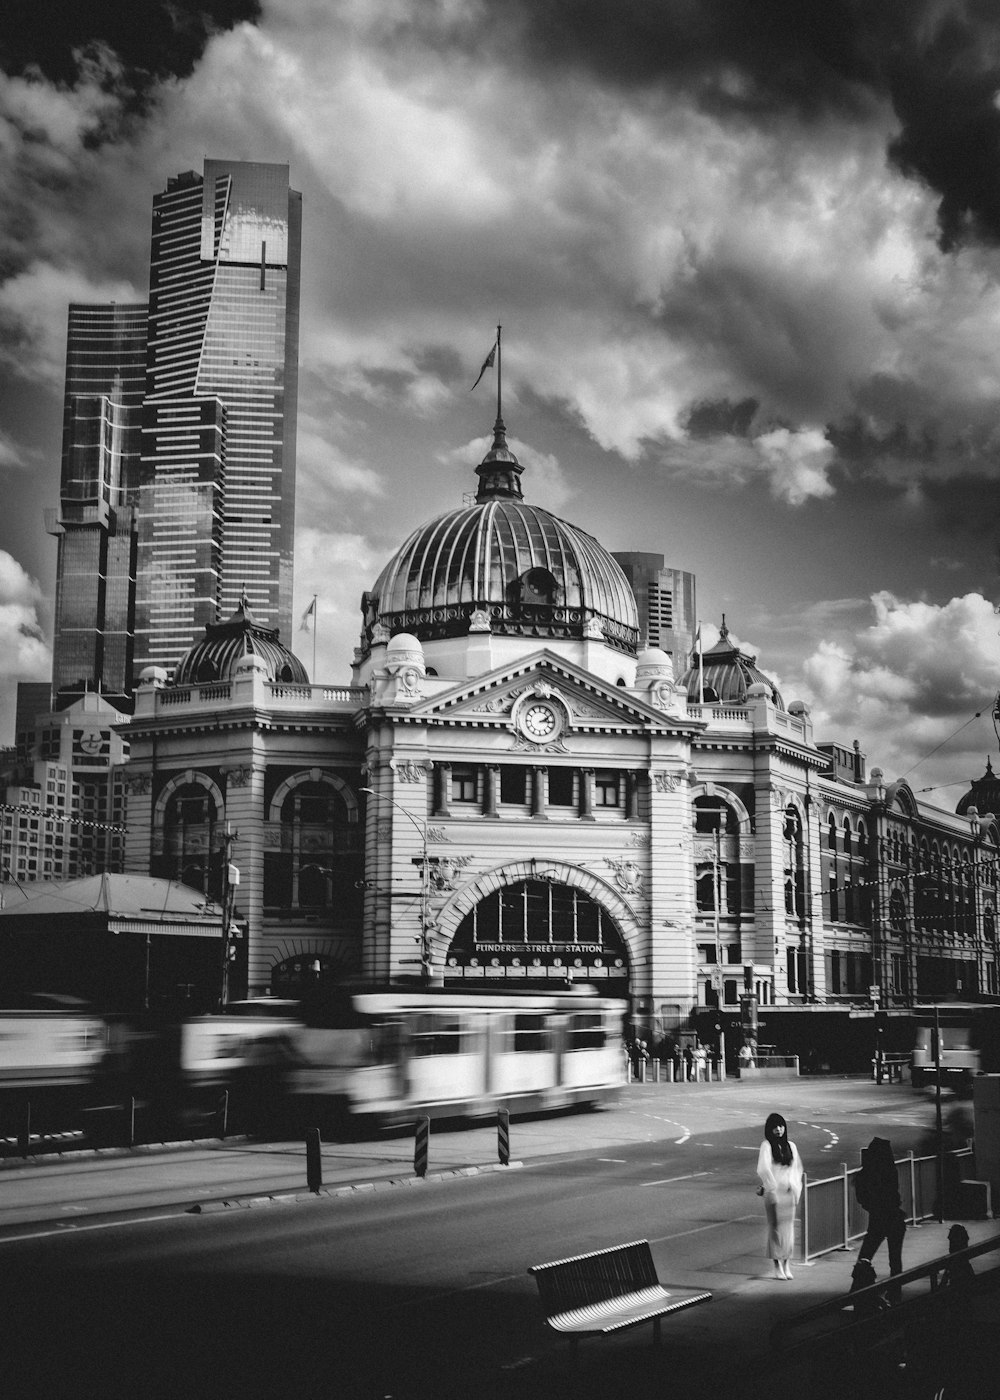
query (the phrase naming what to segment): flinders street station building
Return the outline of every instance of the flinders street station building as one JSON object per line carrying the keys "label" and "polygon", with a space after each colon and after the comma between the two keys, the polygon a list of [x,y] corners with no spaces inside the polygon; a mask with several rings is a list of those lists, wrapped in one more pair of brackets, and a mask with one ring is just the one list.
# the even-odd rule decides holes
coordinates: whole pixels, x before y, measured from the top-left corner
{"label": "flinders street station building", "polygon": [[320,685],[244,601],[167,671],[148,667],[121,733],[127,740],[125,867],[197,888],[226,912],[230,937],[227,996],[292,995],[309,979],[421,980],[445,986],[550,989],[585,983],[628,1000],[631,1018],[651,1039],[706,1020],[729,1029],[758,1013],[761,1041],[822,1056],[852,1033],[870,1037],[875,1010],[904,1013],[926,1000],[996,996],[999,794],[991,767],[952,813],[920,803],[906,782],[891,783],[855,746],[815,736],[807,706],[786,698],[726,632],[702,658],[652,647],[625,570],[595,537],[533,504],[499,414],[473,500],[417,527],[363,594],[361,634],[349,686]]}

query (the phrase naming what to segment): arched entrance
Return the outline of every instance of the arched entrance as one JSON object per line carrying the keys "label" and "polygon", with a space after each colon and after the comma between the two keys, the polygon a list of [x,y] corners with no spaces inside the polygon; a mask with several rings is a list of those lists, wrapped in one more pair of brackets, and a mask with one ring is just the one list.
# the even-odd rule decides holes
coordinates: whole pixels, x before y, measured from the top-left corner
{"label": "arched entrance", "polygon": [[487,890],[460,920],[444,960],[444,985],[469,989],[485,983],[505,985],[508,989],[557,990],[574,983],[589,983],[605,995],[627,998],[629,990],[629,954],[623,933],[615,917],[584,888],[549,878],[527,877]]}

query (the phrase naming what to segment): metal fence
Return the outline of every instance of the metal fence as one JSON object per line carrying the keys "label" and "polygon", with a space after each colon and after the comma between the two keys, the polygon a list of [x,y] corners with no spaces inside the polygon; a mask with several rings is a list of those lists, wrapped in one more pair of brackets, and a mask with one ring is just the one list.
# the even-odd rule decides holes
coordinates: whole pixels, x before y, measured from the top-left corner
{"label": "metal fence", "polygon": [[[833,1251],[849,1249],[853,1241],[861,1239],[867,1231],[868,1215],[857,1201],[853,1188],[853,1180],[860,1168],[848,1168],[846,1162],[838,1175],[812,1181],[806,1176],[798,1213],[799,1257],[805,1261]],[[897,1159],[901,1204],[908,1223],[915,1224],[936,1215],[937,1191],[937,1156],[915,1157],[912,1151],[905,1157]],[[945,1152],[945,1182],[955,1182],[965,1179],[974,1167],[973,1149],[966,1148]]]}

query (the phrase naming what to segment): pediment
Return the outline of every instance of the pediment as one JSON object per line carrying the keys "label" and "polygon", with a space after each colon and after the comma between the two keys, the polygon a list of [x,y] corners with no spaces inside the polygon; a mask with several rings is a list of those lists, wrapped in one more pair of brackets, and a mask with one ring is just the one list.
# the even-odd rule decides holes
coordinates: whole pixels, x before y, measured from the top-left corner
{"label": "pediment", "polygon": [[[543,732],[531,733],[531,725],[545,719],[545,708],[550,707],[561,722],[555,727],[561,730],[616,730],[662,728],[671,730],[689,726],[629,692],[616,688],[565,662],[554,660],[549,653],[540,653],[518,662],[516,666],[502,668],[464,683],[414,708],[413,715],[440,722],[514,729],[536,748],[545,737]],[[692,729],[704,727],[696,722],[689,722]],[[534,706],[534,716],[526,713]]]}

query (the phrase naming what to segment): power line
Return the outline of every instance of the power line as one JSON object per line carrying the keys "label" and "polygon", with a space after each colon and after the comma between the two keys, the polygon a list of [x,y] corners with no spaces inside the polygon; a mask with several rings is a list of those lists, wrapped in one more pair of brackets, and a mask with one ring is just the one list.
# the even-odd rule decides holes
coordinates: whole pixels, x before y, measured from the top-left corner
{"label": "power line", "polygon": [[[897,781],[901,781],[918,767],[925,762],[953,739],[966,728],[981,717],[987,711],[984,707],[933,749],[916,762],[910,769],[903,773]],[[924,789],[928,791],[932,789]]]}

